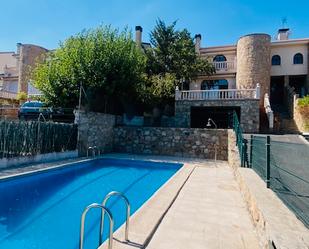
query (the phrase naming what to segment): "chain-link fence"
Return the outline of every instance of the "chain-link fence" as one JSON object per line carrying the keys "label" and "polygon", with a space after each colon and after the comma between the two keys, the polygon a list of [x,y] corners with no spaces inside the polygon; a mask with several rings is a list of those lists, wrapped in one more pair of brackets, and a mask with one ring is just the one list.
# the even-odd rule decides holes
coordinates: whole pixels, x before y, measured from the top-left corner
{"label": "chain-link fence", "polygon": [[259,174],[262,179],[266,181],[268,187],[272,189],[289,208],[295,213],[298,218],[302,220],[305,225],[309,227],[309,145],[305,144],[285,142],[273,141],[268,137],[258,136],[251,136],[250,147],[249,145],[250,162],[250,166]]}
{"label": "chain-link fence", "polygon": [[32,121],[28,122],[22,121],[12,121],[2,120],[0,123],[0,158],[9,158],[21,156],[27,156],[46,153],[67,151],[76,149],[77,141],[77,126],[73,124],[69,124],[46,122],[36,122]]}

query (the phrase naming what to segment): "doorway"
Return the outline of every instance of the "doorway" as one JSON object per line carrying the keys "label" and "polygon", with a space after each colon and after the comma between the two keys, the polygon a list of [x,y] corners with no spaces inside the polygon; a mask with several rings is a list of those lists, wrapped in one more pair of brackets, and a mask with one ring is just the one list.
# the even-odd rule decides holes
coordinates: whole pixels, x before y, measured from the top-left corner
{"label": "doorway", "polygon": [[280,105],[282,105],[284,102],[284,76],[273,76],[272,78],[271,76],[270,89],[270,100],[271,104]]}
{"label": "doorway", "polygon": [[191,128],[206,128],[207,122],[208,124],[208,119],[211,118],[216,124],[218,128],[226,129],[227,128],[232,128],[233,113],[235,110],[239,120],[240,120],[240,107],[224,107],[220,106],[218,107],[191,107]]}

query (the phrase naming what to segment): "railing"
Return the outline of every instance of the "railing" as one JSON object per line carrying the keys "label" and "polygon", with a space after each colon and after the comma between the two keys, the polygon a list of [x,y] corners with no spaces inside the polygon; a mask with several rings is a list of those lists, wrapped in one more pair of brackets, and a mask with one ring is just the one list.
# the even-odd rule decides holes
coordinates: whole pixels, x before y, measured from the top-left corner
{"label": "railing", "polygon": [[220,62],[212,62],[213,65],[216,71],[216,72],[225,71],[223,72],[228,71],[236,71],[235,64],[235,62],[233,61],[224,61]]}
{"label": "railing", "polygon": [[229,100],[238,99],[259,99],[260,97],[260,87],[258,83],[256,89],[235,89],[213,90],[198,90],[180,91],[176,89],[175,98],[177,100],[220,100],[225,99]]}
{"label": "railing", "polygon": [[243,134],[241,126],[237,115],[235,111],[233,113],[233,129],[236,135],[236,144],[238,148],[241,162],[241,167],[249,167],[247,149],[247,140],[243,138]]}
{"label": "railing", "polygon": [[[113,245],[113,234],[114,220],[110,210],[104,206],[97,203],[94,203],[86,207],[82,214],[81,221],[80,230],[79,249],[83,249],[84,247],[84,237],[85,219],[87,214],[90,209],[96,208],[100,208],[102,212],[107,213],[109,218],[109,236],[108,249],[112,249]],[[100,233],[99,248],[101,244],[102,242],[101,235]]]}
{"label": "railing", "polygon": [[17,93],[13,92],[12,92],[1,90],[0,93],[0,98],[7,99],[17,99]]}
{"label": "railing", "polygon": [[[131,208],[130,203],[128,199],[123,193],[115,191],[113,191],[106,195],[102,203],[102,206],[106,206],[106,202],[113,196],[117,196],[122,198],[124,200],[126,207],[126,214],[125,231],[125,241],[129,242],[128,234],[129,236],[129,226],[130,212]],[[104,216],[105,212],[103,211],[101,214],[100,233],[100,243],[102,243],[103,232],[104,228]]]}
{"label": "railing", "polygon": [[264,106],[265,112],[267,115],[269,124],[269,128],[272,129],[273,129],[274,125],[274,114],[271,108],[269,97],[267,93],[266,93],[264,97]]}

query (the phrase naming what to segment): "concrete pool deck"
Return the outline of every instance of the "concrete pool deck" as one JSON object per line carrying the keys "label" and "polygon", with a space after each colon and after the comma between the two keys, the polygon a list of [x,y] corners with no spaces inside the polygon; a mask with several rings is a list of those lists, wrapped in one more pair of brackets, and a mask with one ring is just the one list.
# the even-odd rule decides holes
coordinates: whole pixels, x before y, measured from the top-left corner
{"label": "concrete pool deck", "polygon": [[[227,162],[219,161],[216,163],[213,161],[167,158],[157,157],[157,159],[171,162],[175,161],[184,163],[184,167],[175,174],[175,176],[159,189],[153,197],[149,200],[132,216],[130,226],[129,237],[130,243],[123,242],[124,234],[124,226],[120,227],[114,234],[114,243],[113,248],[118,249],[135,248],[164,249],[171,248],[176,249],[195,248],[193,249],[206,248],[227,248],[231,249],[246,248],[254,249],[260,247],[259,241],[245,203],[241,195],[239,188],[232,171]],[[131,159],[156,159],[156,157],[143,157],[135,156]],[[99,249],[108,248],[105,242]]]}

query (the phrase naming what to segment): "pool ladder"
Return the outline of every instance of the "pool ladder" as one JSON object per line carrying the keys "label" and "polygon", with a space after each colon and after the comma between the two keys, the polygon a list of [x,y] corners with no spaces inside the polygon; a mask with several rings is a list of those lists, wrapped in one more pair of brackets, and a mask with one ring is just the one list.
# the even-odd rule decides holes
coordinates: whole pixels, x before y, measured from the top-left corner
{"label": "pool ladder", "polygon": [[99,157],[101,153],[99,148],[96,146],[89,146],[87,150],[87,157],[89,157],[89,153],[90,151],[93,157],[96,156],[96,151]]}
{"label": "pool ladder", "polygon": [[91,204],[85,208],[82,214],[81,219],[80,234],[79,249],[83,249],[84,241],[84,225],[86,216],[89,210],[93,209],[94,208],[100,208],[101,210],[100,230],[99,235],[99,248],[103,242],[102,239],[103,235],[104,221],[105,213],[107,213],[109,220],[109,234],[108,249],[112,249],[113,245],[113,237],[114,219],[112,214],[110,210],[105,206],[110,197],[115,196],[120,196],[124,201],[126,205],[126,213],[125,234],[125,241],[129,242],[128,235],[129,231],[129,227],[130,209],[131,209],[129,201],[125,195],[123,193],[115,191],[113,191],[108,194],[105,197],[102,203],[102,204],[95,203]]}

